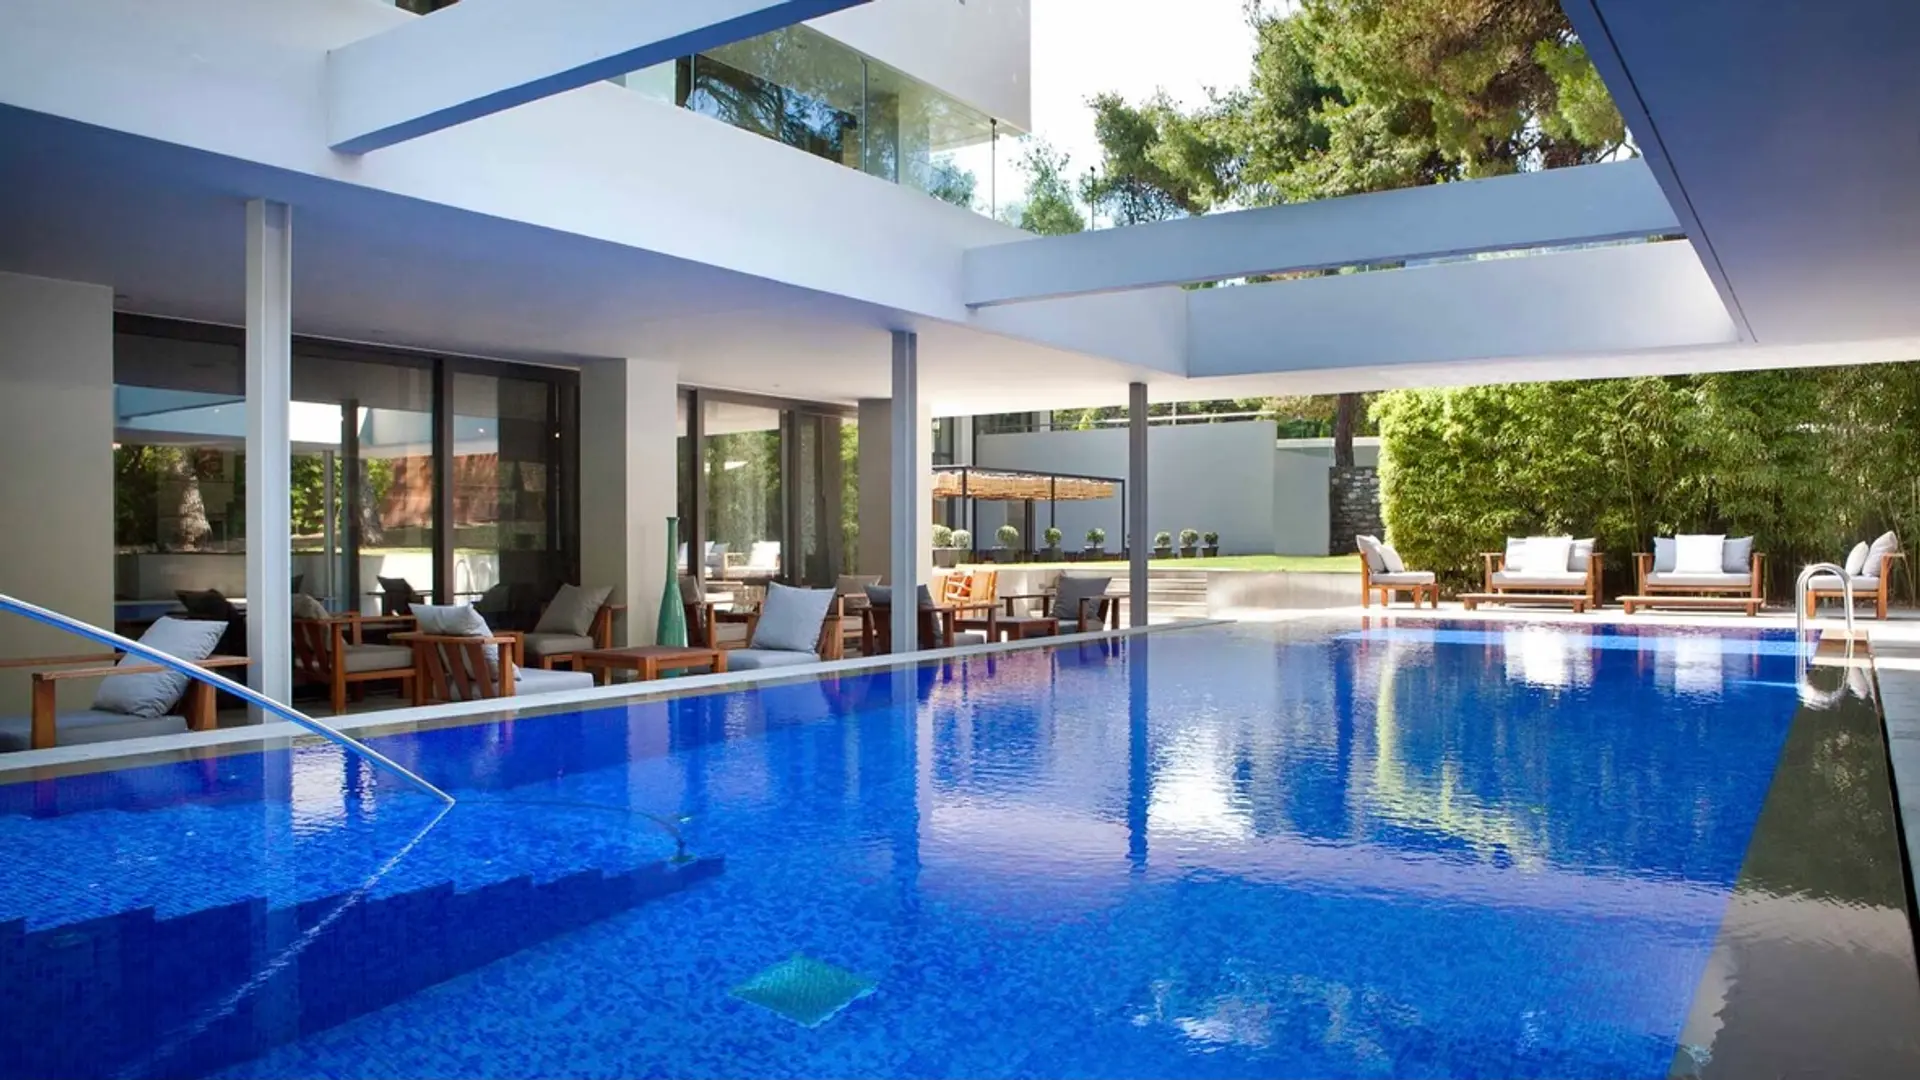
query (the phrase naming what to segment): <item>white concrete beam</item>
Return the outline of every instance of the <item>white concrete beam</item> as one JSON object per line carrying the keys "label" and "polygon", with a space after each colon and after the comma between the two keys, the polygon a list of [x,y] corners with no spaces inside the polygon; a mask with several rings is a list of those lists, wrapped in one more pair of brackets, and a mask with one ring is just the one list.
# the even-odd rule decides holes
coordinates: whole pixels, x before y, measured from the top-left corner
{"label": "white concrete beam", "polygon": [[975,307],[1068,296],[1223,280],[1247,276],[1445,257],[1476,252],[1568,245],[1681,232],[1680,222],[1645,163],[1635,160],[1391,191],[975,248],[964,255],[964,296]]}
{"label": "white concrete beam", "polygon": [[1189,376],[1204,377],[1514,357],[1574,356],[1738,342],[1739,333],[1689,243],[1678,241],[1460,262],[1434,266],[1190,292]]}
{"label": "white concrete beam", "polygon": [[361,154],[681,56],[704,51],[867,2],[861,0],[538,0],[463,0],[459,4],[329,52],[327,63],[329,145],[340,152]]}
{"label": "white concrete beam", "polygon": [[245,245],[246,534],[247,642],[253,665],[248,669],[249,685],[267,697],[286,703],[292,696],[290,415],[291,409],[291,210],[286,204],[256,199],[246,204]]}

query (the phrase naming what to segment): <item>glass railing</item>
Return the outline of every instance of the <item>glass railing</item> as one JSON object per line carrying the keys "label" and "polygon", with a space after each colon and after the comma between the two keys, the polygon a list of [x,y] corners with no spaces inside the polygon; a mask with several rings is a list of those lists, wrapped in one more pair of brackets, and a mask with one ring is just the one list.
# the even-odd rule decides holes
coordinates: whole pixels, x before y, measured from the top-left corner
{"label": "glass railing", "polygon": [[[870,59],[820,31],[799,24],[615,77],[612,81],[645,96],[676,105],[987,216],[996,216],[1004,204],[999,186],[1007,174],[999,155],[1012,149],[993,118],[897,70]],[[457,0],[385,0],[404,9],[427,15]]]}

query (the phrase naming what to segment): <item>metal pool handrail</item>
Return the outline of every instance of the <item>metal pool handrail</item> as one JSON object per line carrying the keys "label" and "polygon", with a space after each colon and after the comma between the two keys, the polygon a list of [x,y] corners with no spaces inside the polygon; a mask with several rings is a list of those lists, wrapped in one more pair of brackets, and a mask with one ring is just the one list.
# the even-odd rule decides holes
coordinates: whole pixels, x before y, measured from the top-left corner
{"label": "metal pool handrail", "polygon": [[401,777],[414,787],[451,805],[455,799],[420,776],[363,743],[334,728],[229,678],[110,631],[46,608],[0,593],[0,608],[131,654],[217,688],[326,739]]}
{"label": "metal pool handrail", "polygon": [[1803,647],[1807,620],[1808,582],[1815,574],[1830,573],[1840,579],[1844,601],[1846,629],[1848,633],[1847,648],[1850,654],[1854,643],[1854,595],[1852,581],[1844,567],[1831,563],[1815,563],[1804,568],[1797,579],[1795,591],[1796,607],[1796,644]]}

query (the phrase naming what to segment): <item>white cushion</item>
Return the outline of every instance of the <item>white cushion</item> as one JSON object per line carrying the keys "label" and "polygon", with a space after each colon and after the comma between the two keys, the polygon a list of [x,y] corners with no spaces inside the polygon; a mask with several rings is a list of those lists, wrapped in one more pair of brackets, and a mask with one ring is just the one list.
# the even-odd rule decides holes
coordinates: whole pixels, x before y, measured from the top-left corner
{"label": "white cushion", "polygon": [[[102,680],[92,705],[95,711],[129,717],[155,718],[166,715],[186,690],[190,676],[167,669],[159,672],[112,676]],[[162,616],[138,639],[141,643],[169,655],[195,662],[206,659],[217,645],[228,624],[222,621],[181,619]],[[128,653],[115,665],[122,667],[151,664],[147,659]]]}
{"label": "white cushion", "polygon": [[1570,572],[1583,573],[1588,572],[1590,559],[1596,546],[1596,538],[1574,540],[1570,549],[1568,562],[1566,567]]}
{"label": "white cushion", "polygon": [[1398,586],[1433,584],[1436,580],[1435,573],[1426,571],[1404,571],[1396,573],[1373,574],[1370,579],[1375,585]]}
{"label": "white cushion", "polygon": [[1572,537],[1530,537],[1526,539],[1521,572],[1531,575],[1566,573],[1570,561],[1573,542]]}
{"label": "white cushion", "polygon": [[804,665],[817,662],[819,658],[815,653],[783,650],[741,649],[727,652],[728,671],[745,671]]}
{"label": "white cushion", "polygon": [[1527,543],[1526,538],[1515,538],[1509,537],[1506,541],[1502,566],[1508,572],[1520,572],[1524,567],[1526,559]]}
{"label": "white cushion", "polygon": [[1849,554],[1844,565],[1845,572],[1851,576],[1860,575],[1866,567],[1870,546],[1864,541],[1855,546]]}
{"label": "white cushion", "polygon": [[[419,633],[436,636],[471,637],[485,638],[493,635],[484,617],[469,604],[455,605],[426,605],[416,604],[411,607],[411,614],[416,617]],[[499,646],[489,643],[483,650],[490,676],[498,678]]]}
{"label": "white cushion", "polygon": [[1585,588],[1588,576],[1565,571],[1542,573],[1497,571],[1493,576],[1491,584],[1496,588],[1526,589],[1531,588],[1566,589]]}
{"label": "white cushion", "polygon": [[1378,549],[1385,566],[1385,572],[1392,574],[1404,573],[1406,569],[1405,563],[1395,548],[1390,544],[1381,544]]}
{"label": "white cushion", "polygon": [[515,672],[515,695],[571,691],[591,688],[595,685],[594,676],[588,672],[556,671],[521,668]]}
{"label": "white cushion", "polygon": [[1647,575],[1647,585],[1654,586],[1696,588],[1730,588],[1747,589],[1752,582],[1748,573],[1714,573],[1692,574],[1677,572],[1656,572]]}
{"label": "white cushion", "polygon": [[549,657],[566,655],[593,650],[597,645],[590,636],[535,631],[524,635],[522,641],[527,657],[541,659]]}
{"label": "white cushion", "polygon": [[1865,563],[1859,572],[1871,576],[1879,576],[1884,564],[1884,557],[1899,550],[1899,543],[1895,534],[1889,531],[1874,540],[1870,546]]}
{"label": "white cushion", "polygon": [[1675,538],[1676,554],[1674,572],[1688,575],[1721,573],[1724,560],[1725,535],[1680,535]]}
{"label": "white cushion", "polygon": [[1361,555],[1365,558],[1369,572],[1375,574],[1386,572],[1387,568],[1383,557],[1380,551],[1380,541],[1376,538],[1369,535],[1357,535],[1355,538],[1357,547]]}
{"label": "white cushion", "polygon": [[542,613],[534,632],[580,636],[590,635],[595,617],[612,592],[612,587],[588,589],[564,583]]}
{"label": "white cushion", "polygon": [[413,666],[413,655],[410,648],[390,645],[350,645],[345,645],[341,668],[348,673],[360,673],[374,671],[411,670]]}
{"label": "white cushion", "polygon": [[[1841,591],[1841,583],[1839,578],[1831,574],[1821,574],[1808,579],[1808,589],[1837,592]],[[1880,578],[1857,575],[1852,575],[1851,579],[1856,597],[1862,596],[1869,592],[1877,592],[1880,585]]]}
{"label": "white cushion", "polygon": [[1675,542],[1672,537],[1658,537],[1653,540],[1653,572],[1671,572],[1675,569],[1677,553]]}
{"label": "white cushion", "polygon": [[[115,740],[184,733],[187,729],[186,720],[180,716],[132,717],[116,713],[90,711],[57,715],[57,743],[62,746]],[[30,749],[31,744],[31,720],[28,716],[0,719],[0,752]]]}

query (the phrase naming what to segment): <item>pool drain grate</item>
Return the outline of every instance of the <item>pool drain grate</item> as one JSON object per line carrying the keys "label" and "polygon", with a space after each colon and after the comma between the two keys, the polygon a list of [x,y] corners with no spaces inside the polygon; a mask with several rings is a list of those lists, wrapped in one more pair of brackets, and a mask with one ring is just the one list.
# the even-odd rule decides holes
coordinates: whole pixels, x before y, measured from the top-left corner
{"label": "pool drain grate", "polygon": [[875,984],[839,967],[796,954],[790,959],[768,968],[733,989],[732,996],[768,1009],[806,1027],[815,1027],[836,1015],[849,1004],[874,992]]}

